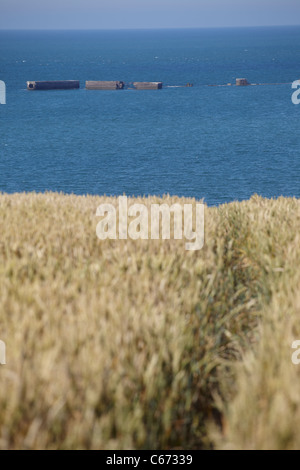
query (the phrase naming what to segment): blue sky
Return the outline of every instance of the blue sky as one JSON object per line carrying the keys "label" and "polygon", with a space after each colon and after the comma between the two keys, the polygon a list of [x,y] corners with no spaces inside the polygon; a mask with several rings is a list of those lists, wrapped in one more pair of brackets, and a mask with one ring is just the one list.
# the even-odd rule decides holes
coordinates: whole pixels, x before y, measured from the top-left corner
{"label": "blue sky", "polygon": [[300,24],[300,0],[48,0],[0,0],[0,29],[105,29],[140,28],[175,28],[244,26],[285,25]]}

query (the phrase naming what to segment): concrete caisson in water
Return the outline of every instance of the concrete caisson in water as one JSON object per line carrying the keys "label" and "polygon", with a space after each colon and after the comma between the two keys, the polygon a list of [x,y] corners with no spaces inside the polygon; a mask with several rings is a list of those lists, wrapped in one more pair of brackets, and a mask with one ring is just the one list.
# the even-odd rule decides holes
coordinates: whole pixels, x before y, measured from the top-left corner
{"label": "concrete caisson in water", "polygon": [[236,86],[246,86],[250,84],[246,78],[237,78],[236,81]]}
{"label": "concrete caisson in water", "polygon": [[45,90],[64,89],[76,89],[80,88],[80,82],[76,80],[64,80],[60,81],[27,81],[27,89],[30,90]]}
{"label": "concrete caisson in water", "polygon": [[123,89],[124,87],[124,82],[122,81],[86,81],[86,89],[91,90],[114,90]]}
{"label": "concrete caisson in water", "polygon": [[142,90],[154,90],[161,89],[162,87],[162,82],[134,82],[133,85],[135,89]]}

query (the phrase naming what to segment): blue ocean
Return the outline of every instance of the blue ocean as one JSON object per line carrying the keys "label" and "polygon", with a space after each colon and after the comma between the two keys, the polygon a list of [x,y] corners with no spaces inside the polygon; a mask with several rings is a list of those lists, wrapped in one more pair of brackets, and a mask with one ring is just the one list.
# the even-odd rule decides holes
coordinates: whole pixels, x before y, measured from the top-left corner
{"label": "blue ocean", "polygon": [[[256,193],[266,197],[291,196],[300,197],[300,107],[293,104],[291,82],[300,79],[300,27],[270,27],[272,28],[104,31],[0,31],[0,79],[7,83],[6,105],[0,105],[0,192],[51,191],[80,194],[117,195],[158,195],[169,194],[203,199],[209,206],[231,201],[247,199]],[[138,90],[97,91],[85,90],[85,80],[121,80],[128,84],[134,81],[163,81],[163,90]],[[27,80],[80,80],[80,90],[27,91]],[[252,84],[261,85],[244,87],[211,85],[226,85],[244,77]],[[186,87],[186,83],[193,83],[193,87]]]}

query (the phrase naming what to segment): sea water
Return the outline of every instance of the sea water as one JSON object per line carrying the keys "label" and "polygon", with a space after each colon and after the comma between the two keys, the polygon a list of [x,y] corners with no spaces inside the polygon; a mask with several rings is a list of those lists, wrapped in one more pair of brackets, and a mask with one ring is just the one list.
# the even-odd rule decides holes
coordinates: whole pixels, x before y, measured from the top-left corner
{"label": "sea water", "polygon": [[[300,27],[274,27],[270,28],[110,31],[0,31],[0,79],[6,83],[6,105],[0,105],[0,192],[51,191],[80,194],[133,195],[158,195],[169,194],[203,199],[209,206],[231,201],[247,199],[256,193],[266,197],[291,196],[300,197],[300,107],[293,104],[291,82],[300,79]],[[85,80],[121,80],[128,84],[137,81],[163,81],[163,89],[139,91],[128,89],[113,91],[91,91],[84,88]],[[80,90],[27,91],[26,80],[80,80]],[[244,87],[226,86],[245,76],[250,83],[261,85]],[[186,87],[186,83],[193,83],[193,87]]]}

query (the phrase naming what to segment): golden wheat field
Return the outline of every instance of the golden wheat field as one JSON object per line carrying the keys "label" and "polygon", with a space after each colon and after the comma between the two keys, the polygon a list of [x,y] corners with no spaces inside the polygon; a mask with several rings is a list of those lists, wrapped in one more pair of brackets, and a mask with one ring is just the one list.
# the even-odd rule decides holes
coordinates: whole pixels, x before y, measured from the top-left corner
{"label": "golden wheat field", "polygon": [[[99,240],[96,235],[96,208],[105,201],[116,205],[116,198],[31,193],[0,196],[0,339],[6,343],[6,365],[0,365],[0,449],[300,449],[300,367],[291,362],[291,343],[300,338],[300,200],[283,198],[268,200],[255,195],[248,201],[211,208],[205,207],[205,245],[200,251],[185,251],[185,240]],[[193,203],[197,201],[165,196],[163,200],[155,197],[130,200],[148,205],[154,202]]]}

